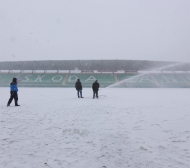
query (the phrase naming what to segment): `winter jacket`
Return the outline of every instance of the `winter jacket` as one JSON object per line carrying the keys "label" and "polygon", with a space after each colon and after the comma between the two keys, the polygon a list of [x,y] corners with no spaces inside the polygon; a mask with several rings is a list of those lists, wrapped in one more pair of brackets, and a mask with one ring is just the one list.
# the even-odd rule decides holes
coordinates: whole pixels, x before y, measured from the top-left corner
{"label": "winter jacket", "polygon": [[10,84],[10,91],[14,91],[18,92],[17,81],[16,77],[15,79],[14,77],[13,80]]}
{"label": "winter jacket", "polygon": [[76,91],[77,90],[82,90],[82,85],[79,79],[75,84]]}
{"label": "winter jacket", "polygon": [[99,89],[99,83],[95,81],[92,86],[93,91],[98,91]]}

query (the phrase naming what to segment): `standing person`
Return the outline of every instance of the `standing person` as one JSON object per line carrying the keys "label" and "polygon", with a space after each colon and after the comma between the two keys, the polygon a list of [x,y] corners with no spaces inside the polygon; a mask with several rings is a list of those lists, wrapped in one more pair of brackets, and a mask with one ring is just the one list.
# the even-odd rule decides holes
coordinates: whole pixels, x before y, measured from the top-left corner
{"label": "standing person", "polygon": [[93,99],[95,98],[95,94],[97,99],[98,98],[99,84],[97,80],[93,83],[92,87],[93,91]]}
{"label": "standing person", "polygon": [[[83,98],[82,95],[82,85],[80,81],[80,80],[79,78],[75,84],[75,87],[77,91],[78,98],[81,98],[79,97]],[[79,95],[80,92],[80,97]]]}
{"label": "standing person", "polygon": [[15,102],[15,106],[21,106],[19,105],[18,104],[18,96],[17,91],[18,93],[17,82],[17,78],[13,78],[12,82],[10,84],[10,98],[7,104],[7,106],[11,106],[10,105],[14,97]]}

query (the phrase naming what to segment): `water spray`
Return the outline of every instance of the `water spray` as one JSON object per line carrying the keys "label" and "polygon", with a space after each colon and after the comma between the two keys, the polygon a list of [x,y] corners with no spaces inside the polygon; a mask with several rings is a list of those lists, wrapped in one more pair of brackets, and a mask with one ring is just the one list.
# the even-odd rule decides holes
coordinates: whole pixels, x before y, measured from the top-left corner
{"label": "water spray", "polygon": [[120,84],[131,80],[145,75],[148,74],[149,74],[154,71],[163,71],[165,69],[171,68],[172,67],[181,65],[190,63],[190,62],[186,63],[177,63],[169,65],[154,69],[149,72],[143,73],[132,77],[128,78],[116,83],[111,85],[105,88],[112,88],[116,86],[119,86]]}

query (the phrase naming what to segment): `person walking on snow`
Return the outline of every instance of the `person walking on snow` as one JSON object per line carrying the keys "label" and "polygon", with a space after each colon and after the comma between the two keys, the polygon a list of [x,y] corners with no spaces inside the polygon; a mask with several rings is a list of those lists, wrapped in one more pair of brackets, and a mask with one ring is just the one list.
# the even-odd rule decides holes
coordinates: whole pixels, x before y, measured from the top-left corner
{"label": "person walking on snow", "polygon": [[93,100],[95,97],[96,95],[96,98],[98,98],[99,84],[97,80],[93,83],[92,87],[93,91]]}
{"label": "person walking on snow", "polygon": [[[78,98],[81,98],[79,97],[83,98],[82,95],[82,85],[80,81],[80,80],[79,78],[75,84],[75,87],[77,91]],[[80,92],[80,97],[79,95]]]}
{"label": "person walking on snow", "polygon": [[12,82],[10,84],[10,98],[7,104],[7,106],[11,106],[10,105],[14,97],[15,102],[15,106],[21,106],[19,105],[18,104],[18,96],[17,91],[18,93],[17,82],[17,78],[13,78]]}

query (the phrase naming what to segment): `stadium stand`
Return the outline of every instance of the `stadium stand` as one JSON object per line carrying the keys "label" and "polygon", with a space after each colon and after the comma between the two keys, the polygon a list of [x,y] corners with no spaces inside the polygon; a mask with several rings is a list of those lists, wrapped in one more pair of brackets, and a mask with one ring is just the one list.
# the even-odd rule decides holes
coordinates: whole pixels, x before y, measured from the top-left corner
{"label": "stadium stand", "polygon": [[92,83],[97,79],[99,82],[101,87],[105,87],[118,83],[115,87],[124,87],[147,88],[160,88],[158,87],[165,88],[189,88],[190,86],[190,74],[178,73],[159,73],[137,74],[115,74],[112,73],[108,74],[101,73],[99,74],[94,73],[88,74],[75,73],[69,74],[71,73],[59,74],[48,74],[40,73],[36,74],[28,73],[24,74],[2,73],[0,75],[0,86],[8,86],[11,81],[13,77],[17,77],[19,81],[18,85],[24,87],[74,87],[75,83],[78,78],[80,79],[83,85],[83,87],[91,87]]}
{"label": "stadium stand", "polygon": [[[149,70],[155,68],[163,67],[169,65],[174,64],[174,62],[155,61],[129,60],[52,60],[50,61],[25,61],[5,62],[0,62],[0,70],[51,70],[73,70],[77,69],[83,71],[88,71],[97,70],[100,72],[115,72],[119,70],[128,71],[128,72],[135,71],[139,71],[149,69]],[[189,69],[189,66],[186,68]]]}
{"label": "stadium stand", "polygon": [[[6,62],[0,62],[0,86],[8,86],[12,79],[14,77],[18,78],[19,82],[18,85],[24,87],[74,87],[77,79],[81,80],[83,87],[91,87],[92,83],[97,79],[100,83],[100,87],[106,87],[114,84],[114,87],[125,87],[148,88],[157,88],[161,87],[165,88],[169,87],[174,88],[182,87],[181,88],[190,88],[190,74],[188,73],[190,70],[190,64],[185,63],[164,62],[160,61],[120,60],[63,60],[61,61],[28,61]],[[159,72],[154,73],[150,70],[155,68],[159,68]],[[54,73],[48,72],[46,71],[54,71]],[[59,72],[61,71],[68,71],[66,72]],[[31,73],[27,73],[28,70]],[[147,69],[149,71],[147,74]],[[180,71],[176,73],[175,71]],[[72,72],[77,71],[79,72]]]}

